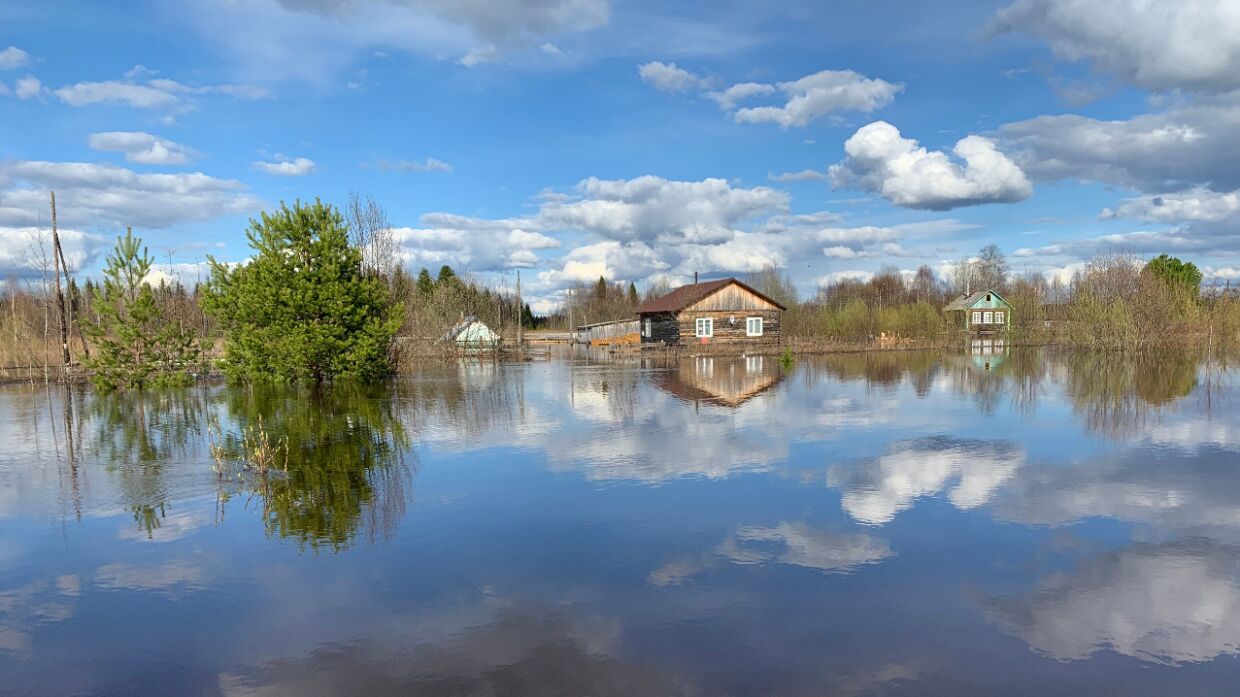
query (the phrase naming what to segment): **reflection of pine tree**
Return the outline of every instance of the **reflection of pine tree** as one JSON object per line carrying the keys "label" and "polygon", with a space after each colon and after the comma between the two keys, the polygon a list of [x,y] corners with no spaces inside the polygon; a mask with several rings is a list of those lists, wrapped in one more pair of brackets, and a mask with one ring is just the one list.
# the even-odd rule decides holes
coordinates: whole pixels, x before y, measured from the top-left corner
{"label": "reflection of pine tree", "polygon": [[139,388],[154,384],[183,384],[189,381],[190,373],[198,354],[192,334],[164,317],[153,290],[145,280],[151,269],[153,260],[130,229],[124,237],[118,239],[113,252],[108,256],[102,284],[93,287],[91,302],[95,317],[85,325],[85,330],[96,346],[96,352],[84,363],[94,371],[93,381],[102,389]]}
{"label": "reflection of pine tree", "polygon": [[[233,389],[226,392],[230,415],[241,428],[261,422],[273,442],[288,442],[287,471],[249,480],[246,487],[262,501],[263,516],[269,533],[297,540],[300,545],[338,550],[348,547],[363,528],[370,538],[388,535],[403,515],[410,473],[405,457],[410,443],[384,387],[341,382],[315,389],[281,387],[257,384],[245,390]],[[223,447],[233,452],[241,450],[236,436],[226,438]]]}

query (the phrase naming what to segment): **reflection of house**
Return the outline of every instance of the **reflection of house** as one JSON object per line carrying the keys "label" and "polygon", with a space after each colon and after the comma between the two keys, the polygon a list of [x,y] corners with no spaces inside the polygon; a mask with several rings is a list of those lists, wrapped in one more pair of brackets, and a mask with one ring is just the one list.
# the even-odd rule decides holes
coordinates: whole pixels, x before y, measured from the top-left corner
{"label": "reflection of house", "polygon": [[500,342],[500,336],[473,315],[464,317],[446,333],[442,339],[445,342],[451,342],[462,348],[496,348]]}
{"label": "reflection of house", "polygon": [[1007,344],[1003,338],[975,338],[970,341],[969,354],[975,367],[986,370],[998,367],[1004,360],[1007,354]]}
{"label": "reflection of house", "polygon": [[776,358],[762,356],[741,357],[700,357],[678,361],[674,369],[656,374],[655,384],[661,389],[685,401],[731,407],[738,406],[771,388],[782,379],[783,373]]}
{"label": "reflection of house", "polygon": [[943,309],[947,314],[960,313],[957,322],[967,331],[989,332],[1006,330],[1010,326],[1011,312],[1011,305],[996,292],[988,289],[956,298]]}
{"label": "reflection of house", "polygon": [[641,325],[641,343],[662,343],[666,344],[723,342],[728,343],[778,343],[780,336],[780,321],[785,307],[734,278],[729,278],[682,286],[663,296],[645,302],[637,310]]}

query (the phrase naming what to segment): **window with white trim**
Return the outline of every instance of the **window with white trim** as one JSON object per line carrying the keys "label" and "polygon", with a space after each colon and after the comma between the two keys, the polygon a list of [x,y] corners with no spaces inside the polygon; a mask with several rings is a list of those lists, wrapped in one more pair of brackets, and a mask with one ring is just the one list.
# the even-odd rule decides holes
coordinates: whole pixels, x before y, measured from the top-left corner
{"label": "window with white trim", "polygon": [[982,320],[982,312],[978,311],[974,311],[972,314],[972,324],[981,324]]}
{"label": "window with white trim", "polygon": [[713,318],[705,317],[707,318],[697,318],[695,324],[695,336],[701,338],[708,338],[713,337]]}
{"label": "window with white trim", "polygon": [[991,311],[987,311],[984,313],[983,324],[993,324],[993,314]]}
{"label": "window with white trim", "polygon": [[642,337],[650,338],[652,334],[652,321],[650,318],[646,318],[643,320],[642,331]]}
{"label": "window with white trim", "polygon": [[1005,313],[1002,311],[996,311],[994,317],[995,323],[1000,324],[1005,324]]}
{"label": "window with white trim", "polygon": [[763,335],[763,317],[748,317],[746,320],[746,335],[752,337]]}

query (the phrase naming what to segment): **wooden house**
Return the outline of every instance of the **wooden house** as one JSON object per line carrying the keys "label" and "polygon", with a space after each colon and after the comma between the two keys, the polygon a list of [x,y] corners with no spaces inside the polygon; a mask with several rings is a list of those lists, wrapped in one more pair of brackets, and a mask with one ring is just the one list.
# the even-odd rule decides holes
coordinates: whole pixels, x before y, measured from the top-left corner
{"label": "wooden house", "polygon": [[958,314],[957,325],[970,332],[988,332],[1005,331],[1010,327],[1012,307],[996,292],[990,289],[968,294],[964,294],[950,302],[943,310],[950,316]]}
{"label": "wooden house", "polygon": [[735,278],[728,278],[682,286],[663,296],[647,301],[637,308],[642,344],[660,343],[670,345],[698,343],[762,344],[779,343],[781,318],[785,307]]}

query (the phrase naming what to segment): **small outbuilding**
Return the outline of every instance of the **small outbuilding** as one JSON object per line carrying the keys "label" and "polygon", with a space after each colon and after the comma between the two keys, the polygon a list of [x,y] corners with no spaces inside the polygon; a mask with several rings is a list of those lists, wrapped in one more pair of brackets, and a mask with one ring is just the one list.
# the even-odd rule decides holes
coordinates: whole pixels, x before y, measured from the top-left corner
{"label": "small outbuilding", "polygon": [[478,349],[489,349],[498,347],[501,337],[473,315],[464,317],[456,324],[442,337],[442,341],[456,344],[459,348]]}
{"label": "small outbuilding", "polygon": [[695,343],[766,344],[780,342],[781,319],[786,307],[733,277],[682,286],[663,296],[649,300],[637,308],[641,342],[645,344],[659,343],[670,345]]}
{"label": "small outbuilding", "polygon": [[978,332],[987,332],[1006,331],[1010,326],[1012,309],[1010,304],[995,291],[989,289],[968,294],[964,294],[950,302],[943,310],[950,316],[958,315],[957,323],[967,331]]}

